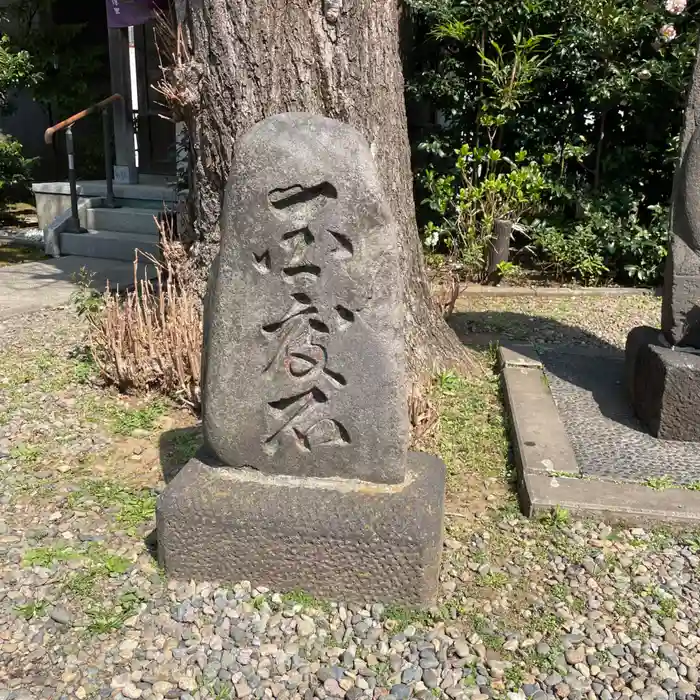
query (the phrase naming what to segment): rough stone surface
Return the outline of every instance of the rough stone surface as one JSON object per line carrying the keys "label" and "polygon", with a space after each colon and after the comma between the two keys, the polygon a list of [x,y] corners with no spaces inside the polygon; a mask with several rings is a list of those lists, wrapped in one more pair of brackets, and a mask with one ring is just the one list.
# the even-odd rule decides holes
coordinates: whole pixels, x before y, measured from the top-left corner
{"label": "rough stone surface", "polygon": [[230,582],[243,579],[280,590],[302,589],[322,597],[399,602],[417,604],[433,601],[436,591],[441,549],[444,502],[444,464],[433,456],[410,452],[406,483],[400,486],[378,486],[338,480],[315,480],[265,476],[249,470],[219,468],[195,459],[190,461],[159,499],[157,516],[159,557],[169,574],[179,578],[204,578]]}
{"label": "rough stone surface", "polygon": [[662,327],[670,343],[700,347],[700,275],[700,131],[696,130],[694,122],[685,126],[693,130],[680,163],[674,185],[672,232],[664,279],[664,296],[662,308]]}
{"label": "rough stone surface", "polygon": [[396,484],[403,482],[409,430],[407,414],[397,229],[387,208],[370,148],[359,132],[339,122],[308,114],[282,114],[259,123],[238,143],[223,212],[220,256],[211,278],[205,325],[205,365],[203,423],[206,442],[222,463],[233,467],[249,466],[266,473],[319,477],[337,477]]}
{"label": "rough stone surface", "polygon": [[633,330],[629,337],[626,354],[627,366],[627,376],[635,412],[653,436],[667,440],[686,441],[700,441],[700,355],[679,347],[666,347],[660,341],[659,334],[649,327]]}
{"label": "rough stone surface", "polygon": [[643,349],[650,345],[659,345],[670,346],[664,335],[658,328],[654,328],[650,326],[637,326],[630,331],[627,337],[625,348],[625,385],[630,399],[634,405],[635,385],[637,378],[637,361],[639,356]]}
{"label": "rough stone surface", "polygon": [[680,143],[680,156],[674,179],[672,199],[672,229],[664,279],[664,296],[662,308],[662,327],[670,343],[700,347],[700,309],[697,304],[700,297],[700,131],[696,128],[700,120],[700,60],[697,56],[688,92]]}
{"label": "rough stone surface", "polygon": [[648,478],[668,476],[678,484],[692,484],[700,482],[700,446],[695,443],[661,440],[650,435],[635,414],[627,392],[625,378],[625,357],[622,350],[569,345],[539,346],[539,349],[549,386],[572,445],[582,476],[645,482]]}

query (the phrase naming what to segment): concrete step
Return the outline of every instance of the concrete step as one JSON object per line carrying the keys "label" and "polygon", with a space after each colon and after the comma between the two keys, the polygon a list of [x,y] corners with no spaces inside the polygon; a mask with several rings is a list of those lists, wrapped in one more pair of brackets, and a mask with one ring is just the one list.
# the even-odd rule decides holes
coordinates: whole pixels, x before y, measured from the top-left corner
{"label": "concrete step", "polygon": [[115,200],[116,204],[123,207],[127,207],[139,209],[146,209],[161,213],[164,210],[174,210],[175,206],[174,202],[152,199],[141,199],[122,197],[117,197]]}
{"label": "concrete step", "polygon": [[155,218],[161,213],[157,210],[129,207],[124,206],[116,208],[89,208],[85,210],[85,217],[81,224],[89,230],[119,231],[129,233],[148,234],[157,235],[158,229]]}
{"label": "concrete step", "polygon": [[89,230],[84,233],[78,233],[64,232],[60,234],[60,249],[62,255],[80,255],[85,257],[129,261],[134,261],[136,249],[160,259],[160,252],[157,235],[148,234],[130,233],[120,231],[104,230]]}

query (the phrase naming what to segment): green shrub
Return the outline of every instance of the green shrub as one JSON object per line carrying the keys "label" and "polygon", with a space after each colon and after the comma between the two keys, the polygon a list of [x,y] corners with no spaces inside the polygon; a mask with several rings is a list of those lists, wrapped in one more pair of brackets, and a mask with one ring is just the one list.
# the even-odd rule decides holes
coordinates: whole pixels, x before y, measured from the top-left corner
{"label": "green shrub", "polygon": [[[9,113],[14,109],[10,99],[13,92],[24,87],[30,87],[35,85],[40,76],[36,71],[28,52],[13,47],[8,36],[0,35],[0,113]],[[5,200],[13,194],[21,195],[23,189],[27,187],[31,177],[31,167],[34,161],[23,156],[21,144],[12,137],[0,134],[0,201]],[[0,11],[0,20],[4,18],[4,11]]]}
{"label": "green shrub", "polygon": [[[516,0],[511,3],[487,3],[480,0],[408,0],[414,35],[407,68],[409,114],[422,116],[411,125],[416,145],[414,160],[425,195],[425,205],[418,215],[429,243],[435,242],[436,232],[442,246],[453,250],[461,245],[459,231],[435,220],[435,183],[439,177],[454,174],[451,154],[465,142],[511,154],[526,150],[531,161],[544,165],[547,154],[556,154],[547,172],[546,201],[535,205],[524,215],[540,219],[520,256],[556,275],[596,284],[607,280],[648,285],[659,280],[666,251],[665,208],[670,198],[686,95],[695,57],[700,26],[700,5],[660,0]],[[435,172],[433,184],[424,174]],[[458,193],[457,179],[450,186]]]}
{"label": "green shrub", "polygon": [[[36,71],[30,56],[26,50],[20,50],[12,46],[10,38],[3,34],[0,38],[0,110],[7,112],[11,110],[10,96],[13,91],[25,87],[35,86],[41,75]],[[0,20],[5,19],[2,11],[0,11]]]}
{"label": "green shrub", "polygon": [[7,136],[0,136],[0,201],[5,200],[14,193],[18,192],[27,187],[31,178],[31,170],[34,160],[25,158],[22,152],[22,146],[19,141]]}
{"label": "green shrub", "polygon": [[586,284],[598,284],[608,273],[601,251],[601,241],[594,233],[585,227],[575,226],[568,230],[561,226],[550,225],[541,221],[535,221],[532,230],[532,241],[535,252],[536,265],[560,280],[576,279]]}
{"label": "green shrub", "polygon": [[423,180],[429,195],[424,201],[437,216],[437,222],[429,221],[424,230],[424,244],[430,248],[444,248],[461,260],[468,275],[479,277],[483,270],[487,243],[492,238],[495,221],[504,220],[516,223],[528,212],[536,208],[547,185],[542,168],[528,157],[526,151],[519,151],[512,160],[503,156],[499,149],[472,147],[466,144],[455,152],[457,157],[453,170],[450,174],[438,175],[435,170],[427,169]]}
{"label": "green shrub", "polygon": [[550,221],[542,220],[533,222],[531,230],[531,249],[535,265],[561,279],[575,279],[587,284],[599,284],[606,281],[652,286],[660,281],[667,252],[668,222],[668,208],[657,205],[643,207],[640,202],[623,189],[621,193],[580,201],[578,220],[567,220],[562,217]]}
{"label": "green shrub", "polygon": [[617,281],[639,283],[650,286],[661,282],[667,250],[669,227],[669,208],[658,204],[647,207],[652,219],[643,225],[640,221],[636,209],[629,216],[627,220],[621,222],[619,235],[612,238],[608,245],[608,256]]}

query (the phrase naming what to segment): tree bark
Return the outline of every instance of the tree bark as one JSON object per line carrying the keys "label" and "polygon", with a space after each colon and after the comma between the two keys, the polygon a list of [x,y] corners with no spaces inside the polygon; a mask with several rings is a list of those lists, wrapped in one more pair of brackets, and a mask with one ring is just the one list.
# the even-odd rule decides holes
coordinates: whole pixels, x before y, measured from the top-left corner
{"label": "tree bark", "polygon": [[218,223],[222,197],[237,139],[255,123],[272,114],[289,111],[305,111],[324,115],[353,125],[367,137],[378,164],[385,192],[401,231],[401,254],[406,314],[406,344],[409,369],[414,377],[438,367],[470,368],[469,356],[432,301],[416,224],[399,44],[400,2],[393,0],[174,0],[177,19],[183,29],[189,57],[199,83],[189,122],[191,145],[194,236],[194,257],[204,279],[218,248]]}

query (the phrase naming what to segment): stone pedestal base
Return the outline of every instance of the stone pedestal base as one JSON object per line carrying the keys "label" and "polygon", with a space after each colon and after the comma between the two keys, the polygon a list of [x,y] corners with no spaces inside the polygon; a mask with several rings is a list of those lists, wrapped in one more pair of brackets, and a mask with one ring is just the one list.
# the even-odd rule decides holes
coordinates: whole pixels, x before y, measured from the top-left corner
{"label": "stone pedestal base", "polygon": [[352,481],[269,476],[252,470],[212,466],[197,458],[190,461],[158,499],[157,522],[159,559],[170,577],[226,582],[245,580],[280,591],[301,589],[319,597],[358,602],[376,601],[414,605],[430,603],[436,599],[443,531],[445,465],[438,459],[427,454],[409,453],[406,483],[394,487]]}
{"label": "stone pedestal base", "polygon": [[661,439],[681,441],[700,441],[700,356],[684,349],[669,347],[660,330],[647,327],[639,327],[632,330],[628,336],[626,350],[626,364],[627,384],[635,412],[652,435]]}

